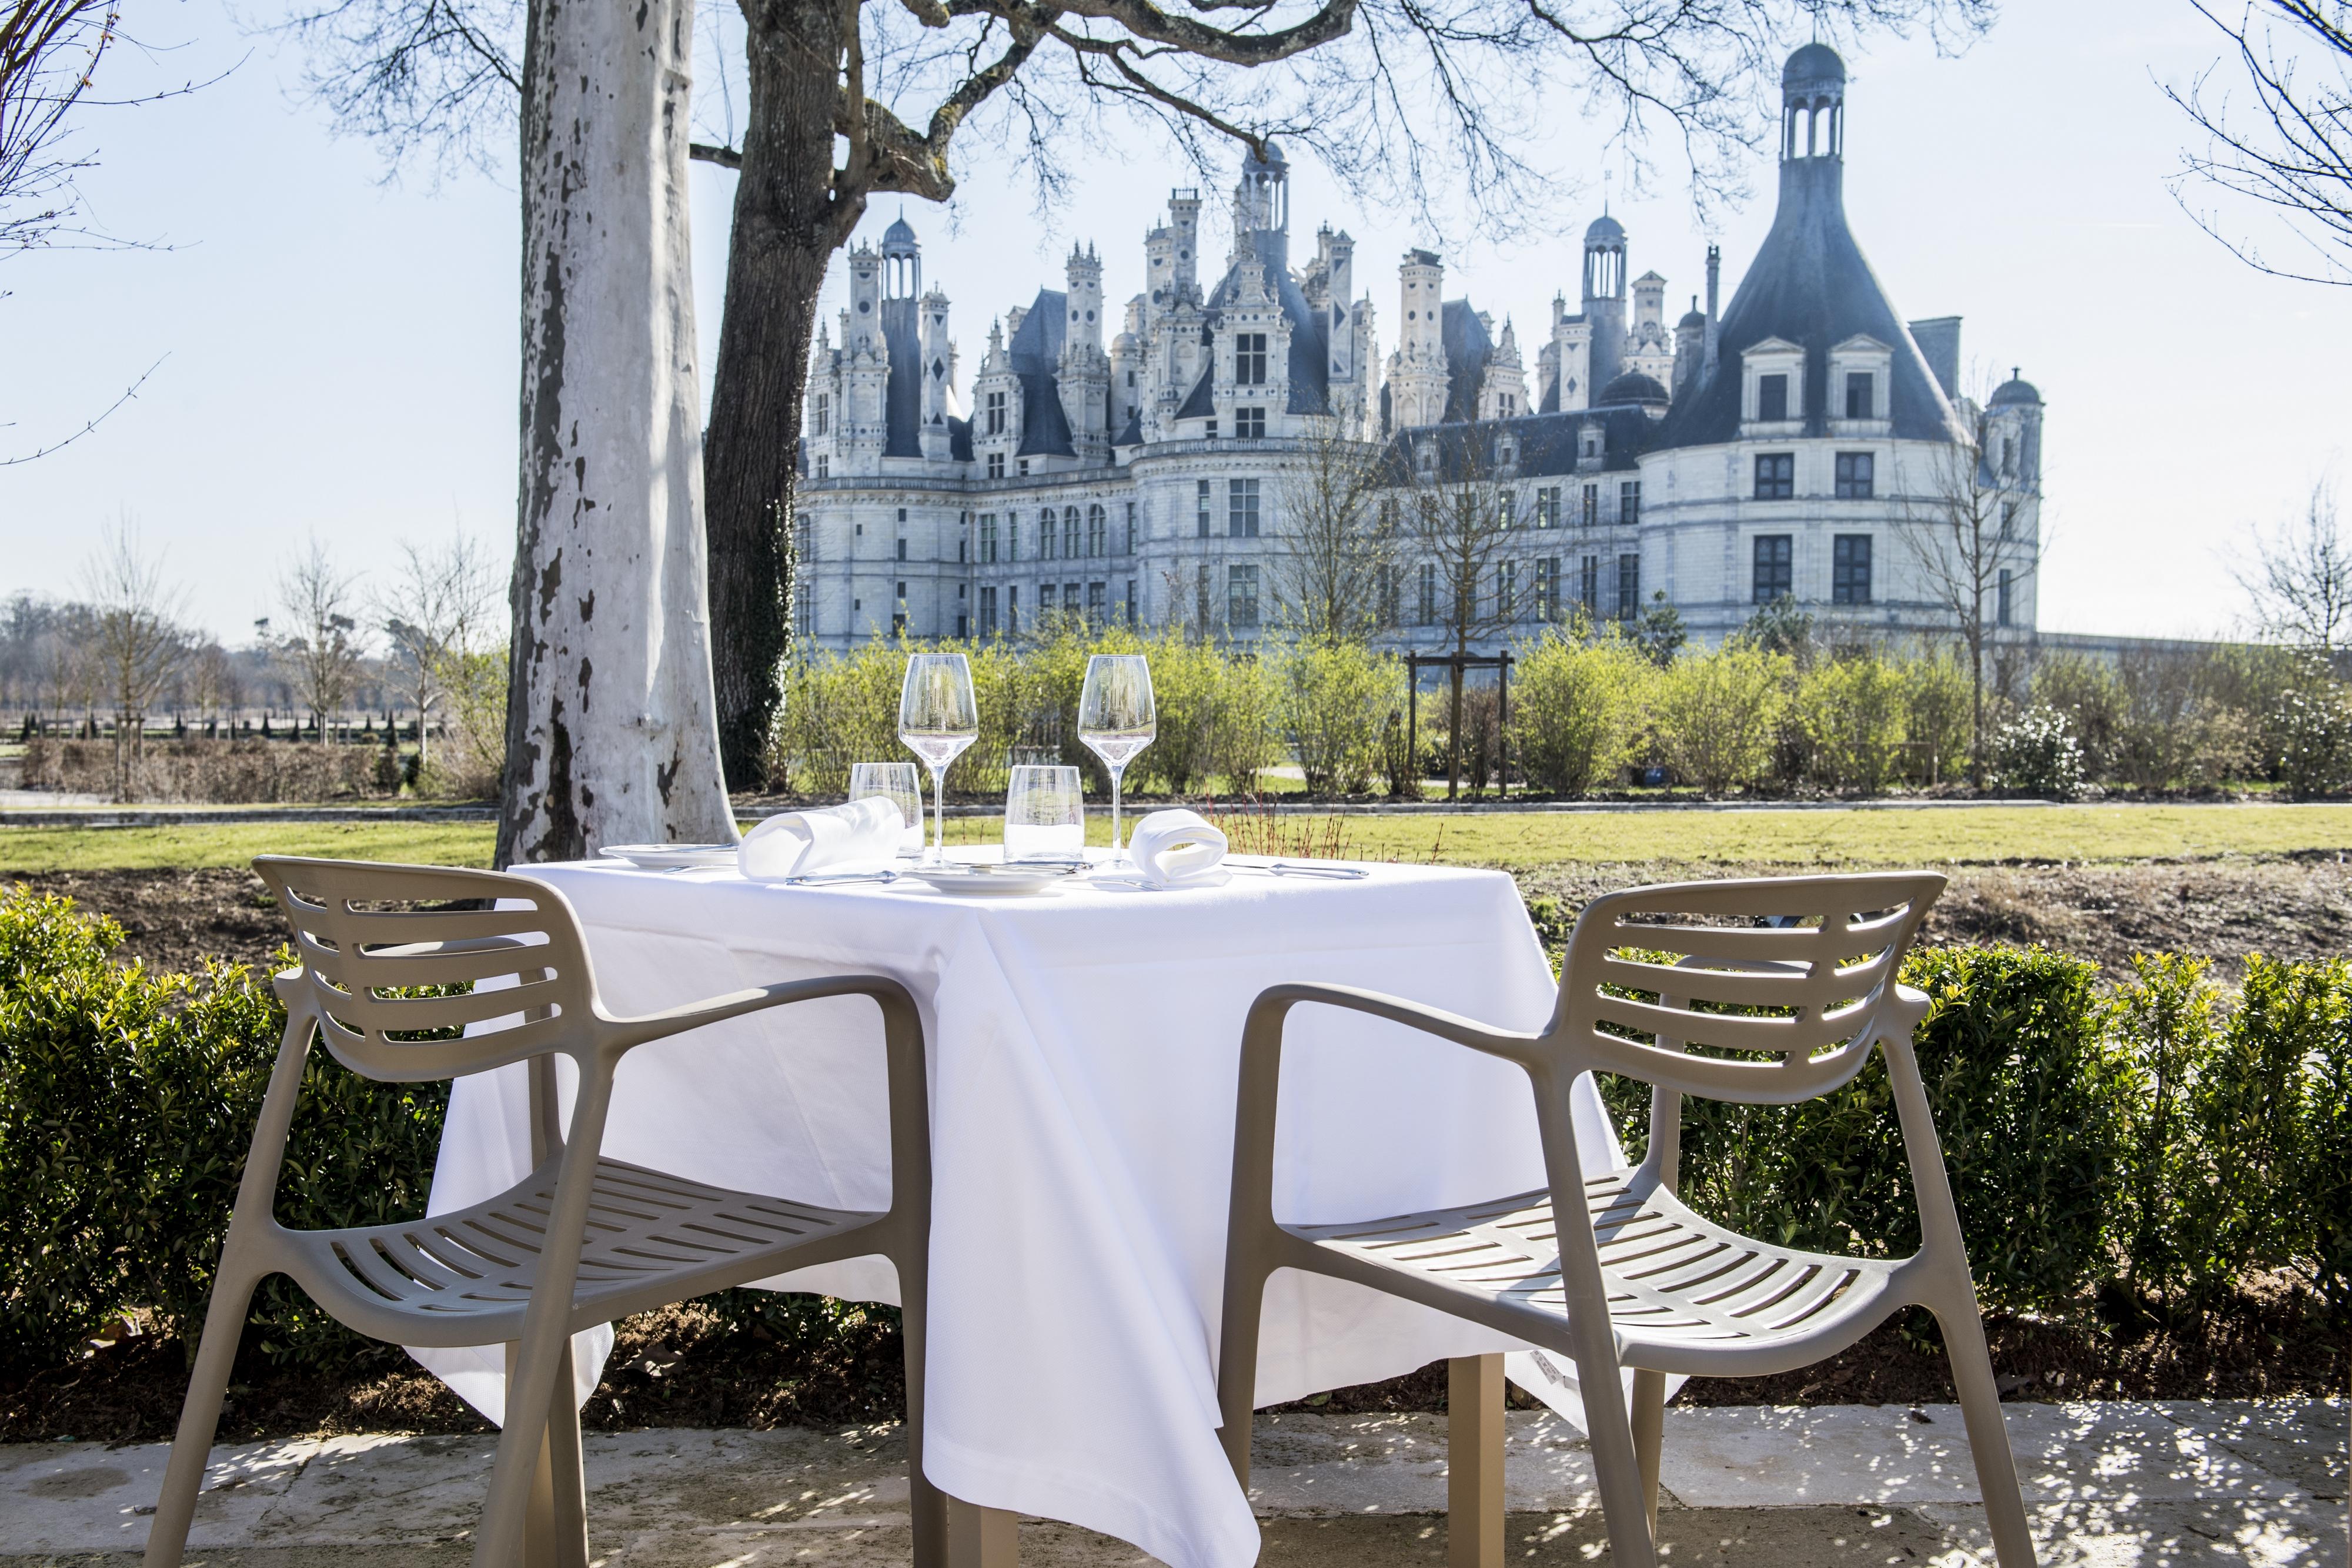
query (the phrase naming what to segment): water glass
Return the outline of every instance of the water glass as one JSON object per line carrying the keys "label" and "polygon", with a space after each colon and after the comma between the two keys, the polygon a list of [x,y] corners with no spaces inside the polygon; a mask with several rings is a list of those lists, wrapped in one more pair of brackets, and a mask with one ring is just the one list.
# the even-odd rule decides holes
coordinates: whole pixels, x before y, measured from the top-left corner
{"label": "water glass", "polygon": [[1120,825],[1121,790],[1124,768],[1156,737],[1156,712],[1148,661],[1140,654],[1095,654],[1089,658],[1078,710],[1078,737],[1102,760],[1110,775],[1112,785],[1112,827],[1110,864],[1125,864]]}
{"label": "water glass", "polygon": [[905,830],[897,851],[901,856],[920,854],[925,838],[919,781],[915,764],[898,760],[894,762],[861,762],[852,766],[847,798],[851,802],[868,798],[886,799],[898,809]]}
{"label": "water glass", "polygon": [[943,774],[951,761],[977,739],[979,729],[976,701],[967,657],[961,653],[926,653],[909,655],[902,689],[898,729],[899,738],[929,768],[934,786],[936,838],[928,859],[934,863],[945,861]]}
{"label": "water glass", "polygon": [[1012,768],[1006,802],[1003,855],[1006,862],[1045,860],[1060,862],[1078,861],[1084,858],[1084,824],[1080,772],[1075,766],[1023,766]]}

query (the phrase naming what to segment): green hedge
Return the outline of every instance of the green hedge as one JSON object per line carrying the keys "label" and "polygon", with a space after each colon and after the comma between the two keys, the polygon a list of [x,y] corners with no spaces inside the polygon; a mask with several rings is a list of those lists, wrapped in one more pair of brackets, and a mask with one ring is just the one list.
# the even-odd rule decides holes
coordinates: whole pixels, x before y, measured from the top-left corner
{"label": "green hedge", "polygon": [[[1992,1304],[2020,1312],[2078,1311],[2103,1286],[2191,1311],[2270,1270],[2298,1280],[2340,1313],[2352,1313],[2352,961],[2284,965],[2253,957],[2238,995],[2222,992],[2198,959],[2145,958],[2134,981],[2103,996],[2090,964],[2040,949],[1940,948],[1913,954],[1905,976],[1936,1000],[1917,1044],[1981,1292]],[[169,976],[110,962],[121,928],[77,914],[68,901],[18,890],[0,893],[0,1365],[53,1364],[124,1310],[150,1308],[165,1332],[187,1333],[198,1319],[284,1019],[265,978],[236,966]],[[1752,1107],[1685,1101],[1685,1197],[1703,1211],[1752,1233],[1833,1251],[1906,1252],[1916,1242],[1907,1173],[1883,1066],[1876,1061],[1841,1092],[1798,1107]],[[439,1137],[446,1091],[368,1082],[319,1052],[311,1057],[279,1196],[280,1218],[299,1228],[365,1224],[422,1212]],[[359,1344],[279,1280],[256,1303],[255,1344],[280,1362],[348,1361]],[[762,1301],[719,1304],[729,1320],[794,1343],[855,1331],[864,1317]],[[1647,1086],[1612,1078],[1602,1091],[1636,1147],[1647,1128]],[[1559,935],[1558,905],[1537,900],[1538,925]]]}

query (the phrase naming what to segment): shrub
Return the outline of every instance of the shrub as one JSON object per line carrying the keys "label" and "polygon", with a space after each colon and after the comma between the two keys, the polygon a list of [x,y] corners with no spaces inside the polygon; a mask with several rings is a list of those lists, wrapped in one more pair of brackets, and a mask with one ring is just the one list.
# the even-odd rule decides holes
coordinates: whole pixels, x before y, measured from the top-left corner
{"label": "shrub", "polygon": [[1554,631],[1517,650],[1510,728],[1514,753],[1528,783],[1558,794],[1582,794],[1615,782],[1640,748],[1655,665],[1612,630],[1591,640]]}
{"label": "shrub", "polygon": [[[212,966],[199,975],[161,975],[109,961],[123,933],[111,921],[81,918],[67,900],[13,890],[0,895],[0,1204],[13,1222],[0,1236],[0,1363],[53,1362],[126,1308],[152,1308],[166,1333],[194,1333],[285,1020],[268,983],[240,966]],[[280,1185],[279,1215],[289,1224],[314,1228],[373,1223],[422,1211],[446,1099],[443,1085],[380,1085],[351,1073],[320,1051],[310,1059]],[[345,1354],[353,1341],[281,1279],[266,1287],[252,1316],[262,1347],[279,1359],[313,1361]]]}
{"label": "shrub", "polygon": [[2009,789],[2055,800],[2071,800],[2080,795],[2084,775],[2083,753],[2067,715],[2048,707],[2033,707],[2011,718],[1998,731],[1994,744],[1995,766],[2000,782]]}
{"label": "shrub", "polygon": [[1912,775],[1918,783],[1933,786],[1965,772],[1971,744],[1972,685],[1967,664],[1948,653],[1938,653],[1908,661],[1903,666],[1906,734],[1913,759]]}
{"label": "shrub", "polygon": [[2287,691],[2281,697],[2272,723],[2279,779],[2297,799],[2313,799],[2337,792],[2352,782],[2352,706],[2339,685],[2323,676],[2300,688]]}
{"label": "shrub", "polygon": [[1729,643],[1716,652],[1681,658],[1667,667],[1658,681],[1655,710],[1662,744],[1677,772],[1713,795],[1758,779],[1769,763],[1787,664],[1785,657]]}
{"label": "shrub", "polygon": [[2126,1078],[2124,1158],[2126,1179],[2119,1230],[2130,1281],[2140,1292],[2168,1292],[2184,1283],[2186,1261],[2193,1249],[2185,1234],[2186,1208],[2179,1200],[2198,1176],[2192,1166],[2188,1129],[2189,1091],[2210,1061],[2217,1040],[2220,990],[2208,977],[2208,962],[2180,955],[2136,956],[2133,981],[2119,988],[2110,1002],[2109,1027]]}
{"label": "shrub", "polygon": [[793,661],[785,669],[781,707],[769,747],[767,774],[771,789],[818,795],[837,794],[846,789],[849,768],[857,761],[904,759],[908,755],[897,737],[897,714],[907,649],[877,638],[842,655],[818,654]]}
{"label": "shrub", "polygon": [[1229,794],[1244,797],[1256,792],[1258,772],[1277,763],[1280,752],[1273,732],[1277,696],[1268,665],[1255,657],[1226,656],[1218,660],[1209,753],[1211,767]]}
{"label": "shrub", "polygon": [[1355,643],[1317,639],[1296,643],[1275,655],[1274,673],[1279,721],[1310,792],[1324,795],[1358,795],[1367,792],[1379,761],[1383,723],[1401,700],[1403,678],[1401,662]]}
{"label": "shrub", "polygon": [[2128,719],[2129,695],[2116,669],[2102,659],[2071,652],[2043,654],[2037,663],[2031,681],[2029,706],[2053,711],[2064,717],[2079,749],[2083,779],[2107,777]]}
{"label": "shrub", "polygon": [[[363,798],[376,791],[381,749],[366,746],[270,743],[264,740],[149,740],[131,765],[129,798],[142,801],[226,804],[316,801]],[[37,736],[27,744],[20,776],[26,788],[113,794],[115,759],[111,742]]]}
{"label": "shrub", "polygon": [[1894,665],[1873,653],[1821,662],[1798,683],[1795,702],[1803,730],[1811,745],[1815,773],[1830,787],[1868,794],[1881,793],[1895,776],[1905,739],[1905,684]]}

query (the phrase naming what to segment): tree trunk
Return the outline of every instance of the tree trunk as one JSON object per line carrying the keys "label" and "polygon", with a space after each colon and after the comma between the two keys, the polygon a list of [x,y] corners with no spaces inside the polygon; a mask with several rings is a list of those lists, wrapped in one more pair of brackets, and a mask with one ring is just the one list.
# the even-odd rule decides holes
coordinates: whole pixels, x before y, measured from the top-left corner
{"label": "tree trunk", "polygon": [[1982,637],[1980,632],[1969,638],[1971,658],[1972,680],[1972,704],[1970,764],[1970,780],[1973,789],[1980,793],[1986,786],[1986,775],[1984,761]]}
{"label": "tree trunk", "polygon": [[761,782],[765,744],[782,691],[780,668],[791,638],[792,529],[802,407],[819,294],[835,243],[863,211],[836,212],[830,190],[836,87],[831,71],[814,68],[811,62],[838,58],[839,7],[786,3],[745,6],[751,102],[740,167],[704,471],[709,503],[713,646],[720,751],[728,780],[740,789]]}
{"label": "tree trunk", "polygon": [[591,0],[530,0],[527,23],[520,156],[523,216],[521,455],[506,751],[497,864],[580,857],[612,841],[729,840],[734,833],[717,755],[700,497],[700,415],[689,261],[687,177],[691,0],[651,0],[629,8]]}
{"label": "tree trunk", "polygon": [[1462,657],[1466,649],[1466,642],[1458,637],[1450,675],[1448,767],[1448,802],[1457,800],[1461,768],[1461,753],[1464,688],[1464,668]]}

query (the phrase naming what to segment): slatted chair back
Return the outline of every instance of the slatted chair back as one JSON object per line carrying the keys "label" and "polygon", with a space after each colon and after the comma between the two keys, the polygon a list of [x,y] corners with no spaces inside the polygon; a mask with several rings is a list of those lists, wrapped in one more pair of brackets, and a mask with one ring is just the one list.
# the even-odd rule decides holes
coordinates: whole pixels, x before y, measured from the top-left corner
{"label": "slatted chair back", "polygon": [[[381,1082],[422,1082],[462,1076],[554,1051],[581,1055],[593,1047],[598,1009],[586,950],[575,914],[559,892],[524,877],[482,871],[272,856],[254,862],[290,921],[325,1044],[345,1066]],[[417,988],[471,987],[457,994],[404,995]]]}
{"label": "slatted chair back", "polygon": [[1790,1104],[1840,1088],[1861,1070],[1875,1042],[1891,1032],[1907,1040],[1918,1009],[1897,993],[1896,970],[1946,878],[1932,873],[1889,873],[1803,878],[1733,880],[1641,888],[1605,896],[1587,906],[1570,937],[1549,1041],[1577,1071],[1591,1068],[1633,1076],[1665,1089],[1721,1101]]}

